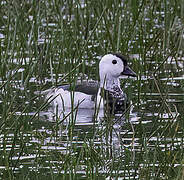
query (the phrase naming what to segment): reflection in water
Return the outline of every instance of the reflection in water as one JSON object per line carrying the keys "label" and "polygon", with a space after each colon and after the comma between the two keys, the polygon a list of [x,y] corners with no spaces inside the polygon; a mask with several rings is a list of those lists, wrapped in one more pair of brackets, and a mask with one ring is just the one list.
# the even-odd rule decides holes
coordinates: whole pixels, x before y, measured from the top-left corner
{"label": "reflection in water", "polygon": [[[68,142],[71,128],[73,128],[73,132],[74,132],[71,143],[76,145],[80,147],[86,140],[92,138],[94,143],[96,147],[102,146],[106,149],[106,153],[110,156],[108,157],[116,155],[120,152],[124,153],[124,148],[130,146],[132,147],[132,151],[134,154],[134,139],[131,138],[135,135],[134,124],[137,124],[139,117],[134,113],[128,111],[128,119],[126,118],[127,112],[124,114],[120,114],[115,116],[109,117],[104,117],[104,112],[101,108],[98,113],[98,116],[94,116],[96,110],[92,109],[79,109],[76,111],[71,112],[71,109],[65,109],[65,111],[59,111],[52,107],[48,112],[41,112],[40,116],[44,117],[43,121],[49,121],[54,122],[59,124],[59,131],[57,131],[58,136],[60,137],[58,142],[54,140],[51,141],[50,138],[44,140],[44,149],[51,149],[64,150],[59,146],[68,147]],[[126,123],[130,124],[129,131],[126,126],[125,129],[123,128]],[[128,133],[132,137],[129,138],[124,138]],[[54,145],[49,145],[53,143]],[[57,115],[54,113],[57,112]]]}
{"label": "reflection in water", "polygon": [[[92,123],[94,119],[94,115],[95,113],[94,109],[82,109],[84,108],[74,109],[73,111],[70,109],[69,108],[64,110],[63,109],[59,109],[56,107],[50,107],[47,113],[45,114],[44,113],[41,115],[46,115],[47,116],[46,120],[53,121],[55,121],[59,118],[60,121],[63,121],[64,124],[66,124],[70,122],[71,121],[75,122],[75,124],[81,124]],[[101,114],[101,111],[100,112]]]}

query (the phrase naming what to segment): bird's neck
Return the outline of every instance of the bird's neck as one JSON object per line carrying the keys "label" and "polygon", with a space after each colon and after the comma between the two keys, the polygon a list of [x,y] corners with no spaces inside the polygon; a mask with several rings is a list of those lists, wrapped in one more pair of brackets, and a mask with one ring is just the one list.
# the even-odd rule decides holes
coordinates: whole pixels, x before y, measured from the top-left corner
{"label": "bird's neck", "polygon": [[106,90],[110,91],[114,91],[114,89],[118,89],[117,88],[121,90],[120,85],[120,83],[119,78],[107,78],[102,80],[101,79],[100,86],[100,87],[105,89]]}

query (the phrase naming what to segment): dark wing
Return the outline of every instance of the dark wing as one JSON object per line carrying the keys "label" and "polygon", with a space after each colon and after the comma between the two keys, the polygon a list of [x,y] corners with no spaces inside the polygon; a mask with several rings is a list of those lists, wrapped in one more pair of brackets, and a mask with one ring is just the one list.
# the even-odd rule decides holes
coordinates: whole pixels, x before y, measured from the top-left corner
{"label": "dark wing", "polygon": [[98,93],[99,83],[96,81],[85,81],[83,82],[74,84],[68,85],[64,85],[57,87],[60,88],[61,88],[65,90],[72,91],[80,92],[90,95],[96,95]]}

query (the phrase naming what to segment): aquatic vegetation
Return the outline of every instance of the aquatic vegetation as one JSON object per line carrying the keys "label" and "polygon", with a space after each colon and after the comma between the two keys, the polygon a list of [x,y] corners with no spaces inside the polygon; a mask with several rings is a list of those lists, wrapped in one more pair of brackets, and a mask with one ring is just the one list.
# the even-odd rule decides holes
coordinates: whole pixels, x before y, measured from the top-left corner
{"label": "aquatic vegetation", "polygon": [[[183,1],[135,1],[129,0],[119,1],[71,1],[65,0],[61,1],[55,0],[31,1],[0,1],[1,16],[0,23],[0,109],[0,176],[4,179],[29,179],[33,177],[39,179],[46,178],[55,179],[59,178],[68,179],[110,179],[114,178],[135,179],[183,179],[183,96],[184,78],[183,73],[184,59],[183,55],[184,29],[183,17],[184,9]],[[100,57],[109,52],[120,52],[129,57],[131,66],[139,76],[135,82],[130,79],[123,80],[121,84],[132,102],[131,113],[128,111],[123,114],[124,121],[109,119],[109,121],[92,119],[90,111],[80,111],[75,107],[69,112],[61,114],[53,114],[48,102],[44,102],[41,96],[37,93],[52,86],[86,80],[97,79],[98,65]],[[80,115],[78,120],[76,114]],[[67,118],[68,122],[64,123]]]}

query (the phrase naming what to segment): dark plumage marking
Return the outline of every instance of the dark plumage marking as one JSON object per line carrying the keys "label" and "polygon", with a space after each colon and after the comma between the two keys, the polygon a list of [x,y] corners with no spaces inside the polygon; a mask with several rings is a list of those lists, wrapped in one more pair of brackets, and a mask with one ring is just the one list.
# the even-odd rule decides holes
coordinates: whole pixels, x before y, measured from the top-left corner
{"label": "dark plumage marking", "polygon": [[121,59],[124,64],[124,66],[127,66],[127,58],[124,56],[118,53],[113,53],[111,54]]}
{"label": "dark plumage marking", "polygon": [[113,91],[106,90],[103,88],[101,88],[101,94],[100,94],[104,99],[105,100],[104,103],[104,107],[106,112],[110,112],[110,114],[119,114],[123,113],[128,106],[129,104],[127,100],[127,98],[126,94],[121,91],[116,85],[113,89]]}
{"label": "dark plumage marking", "polygon": [[89,81],[85,82],[85,81],[81,83],[78,83],[74,84],[74,83],[70,85],[64,85],[57,87],[60,88],[61,88],[68,91],[72,91],[84,93],[88,95],[96,95],[98,93],[99,83],[95,81]]}

